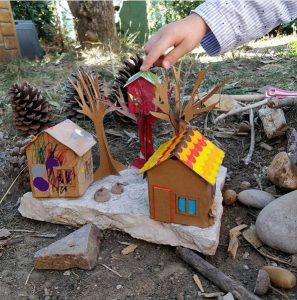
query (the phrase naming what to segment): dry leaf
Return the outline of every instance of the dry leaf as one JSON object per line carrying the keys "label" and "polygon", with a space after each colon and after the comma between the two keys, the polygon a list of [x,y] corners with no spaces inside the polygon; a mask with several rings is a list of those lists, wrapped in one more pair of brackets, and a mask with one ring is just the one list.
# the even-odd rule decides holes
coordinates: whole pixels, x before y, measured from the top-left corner
{"label": "dry leaf", "polygon": [[196,284],[201,292],[204,293],[204,289],[200,280],[197,274],[194,274],[193,277],[193,279]]}
{"label": "dry leaf", "polygon": [[229,245],[228,248],[228,252],[231,257],[235,258],[236,256],[237,250],[239,245],[238,241],[238,237],[241,233],[241,230],[249,226],[245,224],[241,224],[233,228],[229,231],[230,239]]}
{"label": "dry leaf", "polygon": [[206,298],[215,298],[220,297],[224,295],[224,293],[220,292],[214,292],[212,293],[202,293],[201,295]]}
{"label": "dry leaf", "polygon": [[123,255],[127,255],[135,251],[135,249],[139,246],[136,244],[130,244],[130,245],[124,248],[121,252]]}

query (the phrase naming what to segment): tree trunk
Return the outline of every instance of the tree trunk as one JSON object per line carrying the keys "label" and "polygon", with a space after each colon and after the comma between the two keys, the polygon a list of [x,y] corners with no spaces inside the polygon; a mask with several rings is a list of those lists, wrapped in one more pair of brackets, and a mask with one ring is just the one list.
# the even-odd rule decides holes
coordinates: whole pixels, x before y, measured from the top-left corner
{"label": "tree trunk", "polygon": [[75,25],[78,39],[83,48],[84,47],[93,43],[96,44],[100,43],[107,48],[111,47],[113,51],[117,50],[119,44],[118,37],[116,31],[114,16],[114,12],[113,1],[68,1],[68,4],[73,16],[75,19]]}

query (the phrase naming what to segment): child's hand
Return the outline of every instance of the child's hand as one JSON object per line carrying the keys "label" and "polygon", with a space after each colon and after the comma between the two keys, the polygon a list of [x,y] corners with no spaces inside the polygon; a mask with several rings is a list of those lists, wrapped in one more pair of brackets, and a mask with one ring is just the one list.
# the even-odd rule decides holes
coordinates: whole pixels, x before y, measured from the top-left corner
{"label": "child's hand", "polygon": [[[181,57],[195,48],[200,42],[209,29],[207,25],[199,15],[195,14],[191,14],[191,15],[181,20],[164,26],[155,34],[151,37],[145,46],[145,50],[146,56],[141,67],[142,72],[148,70],[152,65],[161,66],[168,69]],[[172,47],[174,47],[171,51],[165,54],[167,50]]]}

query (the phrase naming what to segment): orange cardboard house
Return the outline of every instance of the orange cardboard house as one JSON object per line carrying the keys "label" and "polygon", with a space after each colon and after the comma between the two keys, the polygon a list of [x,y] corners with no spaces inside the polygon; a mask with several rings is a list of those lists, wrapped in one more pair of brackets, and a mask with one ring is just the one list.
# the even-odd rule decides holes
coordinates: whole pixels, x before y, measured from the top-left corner
{"label": "orange cardboard house", "polygon": [[38,198],[49,197],[78,197],[84,194],[89,185],[93,182],[93,165],[91,149],[96,143],[92,135],[81,128],[70,120],[66,120],[43,131],[32,140],[25,148],[28,162],[28,166],[30,177],[30,182],[33,196]]}
{"label": "orange cardboard house", "polygon": [[150,158],[140,171],[140,173],[146,172],[148,180],[148,187],[150,207],[150,215],[153,219],[164,222],[176,223],[201,227],[207,227],[213,224],[212,204],[213,206],[216,179],[224,156],[224,152],[208,140],[199,132],[191,129],[187,129],[172,138],[159,147],[159,148]]}

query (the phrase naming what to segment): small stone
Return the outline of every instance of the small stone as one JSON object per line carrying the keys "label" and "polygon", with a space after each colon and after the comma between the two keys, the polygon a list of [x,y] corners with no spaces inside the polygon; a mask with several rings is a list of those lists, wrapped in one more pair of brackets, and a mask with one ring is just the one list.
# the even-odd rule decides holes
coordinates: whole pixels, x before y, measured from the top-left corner
{"label": "small stone", "polygon": [[240,184],[240,189],[243,190],[249,189],[251,186],[250,182],[246,181],[242,181]]}
{"label": "small stone", "polygon": [[227,205],[231,205],[235,203],[236,202],[237,194],[234,190],[229,189],[224,191],[223,192],[223,202]]}
{"label": "small stone", "polygon": [[117,285],[116,288],[118,290],[122,288],[124,286],[120,285]]}
{"label": "small stone", "polygon": [[267,173],[268,177],[272,183],[279,187],[289,189],[293,189],[291,190],[297,189],[297,177],[295,172],[292,166],[291,160],[286,152],[279,152],[273,159],[267,170]]}
{"label": "small stone", "polygon": [[293,191],[281,197],[267,205],[260,213],[257,218],[256,223],[256,233],[260,240],[265,244],[272,248],[291,254],[297,254],[297,223],[296,219],[297,205],[297,191]]}
{"label": "small stone", "polygon": [[5,228],[1,228],[3,229],[0,229],[0,239],[9,237],[11,234],[11,232]]}
{"label": "small stone", "polygon": [[184,297],[184,293],[182,292],[178,294],[176,298],[178,300],[184,300],[185,298]]}
{"label": "small stone", "polygon": [[64,272],[63,275],[68,276],[72,275],[70,274],[72,273],[68,270]]}
{"label": "small stone", "polygon": [[247,265],[243,265],[243,267],[245,270],[249,270],[249,267]]}
{"label": "small stone", "polygon": [[234,298],[232,294],[232,293],[229,292],[229,293],[224,296],[223,296],[222,300],[234,300]]}
{"label": "small stone", "polygon": [[273,147],[263,142],[261,142],[260,145],[260,147],[268,151],[272,151],[273,149]]}
{"label": "small stone", "polygon": [[266,135],[269,139],[281,136],[285,134],[288,128],[283,110],[279,108],[280,109],[274,109],[267,107],[263,108],[261,108],[258,112],[260,118],[263,124],[264,130],[266,134]]}
{"label": "small stone", "polygon": [[45,269],[64,270],[76,267],[83,269],[89,270],[95,267],[96,264],[100,246],[100,242],[102,238],[102,234],[98,227],[91,224],[87,224],[60,240],[36,252],[34,258],[34,267],[37,269]]}
{"label": "small stone", "polygon": [[97,202],[105,202],[109,201],[111,197],[109,192],[106,188],[102,187],[100,188],[95,192],[94,196],[94,200]]}
{"label": "small stone", "polygon": [[276,200],[274,196],[264,191],[253,189],[248,189],[250,190],[245,190],[239,193],[238,196],[238,200],[243,204],[252,207],[256,208],[261,209],[271,202],[271,201]]}
{"label": "small stone", "polygon": [[124,187],[122,183],[121,183],[118,182],[114,184],[111,189],[111,193],[116,194],[122,194],[124,191]]}
{"label": "small stone", "polygon": [[243,255],[243,259],[248,259],[249,255],[249,252],[245,252]]}

